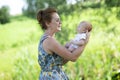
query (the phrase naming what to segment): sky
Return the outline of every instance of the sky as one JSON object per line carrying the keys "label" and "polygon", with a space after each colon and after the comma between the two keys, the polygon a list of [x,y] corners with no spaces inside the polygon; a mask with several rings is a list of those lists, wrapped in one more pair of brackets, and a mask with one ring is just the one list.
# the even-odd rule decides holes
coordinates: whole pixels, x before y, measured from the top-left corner
{"label": "sky", "polygon": [[10,13],[11,15],[15,15],[23,13],[22,12],[22,7],[26,6],[25,5],[25,0],[0,0],[0,8],[3,6],[7,5],[9,7]]}
{"label": "sky", "polygon": [[[6,4],[9,8],[10,12],[11,15],[15,15],[20,14],[22,13],[22,9],[26,4],[25,5],[25,0],[0,0],[0,9],[2,6],[6,6]],[[76,0],[67,0],[67,3],[70,4],[72,3],[73,4],[77,3],[74,1]]]}

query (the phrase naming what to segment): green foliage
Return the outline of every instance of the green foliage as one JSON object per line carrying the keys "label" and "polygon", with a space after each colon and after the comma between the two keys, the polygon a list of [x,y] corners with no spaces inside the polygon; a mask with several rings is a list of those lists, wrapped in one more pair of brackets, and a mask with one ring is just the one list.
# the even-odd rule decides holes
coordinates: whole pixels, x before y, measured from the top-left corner
{"label": "green foliage", "polygon": [[[120,0],[96,0],[98,1],[90,0],[75,0],[76,2],[76,4],[71,4],[73,3],[68,4],[66,3],[70,1],[66,0],[56,0],[58,1],[54,0],[25,0],[27,4],[27,7],[23,8],[23,13],[24,15],[29,17],[36,18],[36,12],[41,9],[43,9],[49,7],[53,7],[57,9],[60,14],[66,14],[66,15],[70,14],[74,11],[78,10],[79,11],[83,9],[94,8],[99,8],[103,7],[107,8],[112,7],[118,7],[119,9],[120,5]],[[119,19],[119,14],[120,10],[118,9],[117,13],[118,12],[116,17]]]}
{"label": "green foliage", "polygon": [[4,6],[0,8],[0,24],[4,24],[9,22],[10,20],[9,8],[6,6]]}
{"label": "green foliage", "polygon": [[116,17],[119,19],[120,19],[120,0],[105,0],[105,2],[104,2],[106,6],[106,8],[110,9],[110,7],[116,7],[117,9],[117,13]]}
{"label": "green foliage", "polygon": [[116,73],[116,74],[113,75],[115,76],[112,76],[112,80],[120,80],[120,73]]}
{"label": "green foliage", "polygon": [[16,56],[16,59],[14,60],[16,60],[14,64],[15,64],[13,70],[13,80],[37,80],[39,76],[39,66],[37,66],[38,63],[37,62],[35,54],[29,50],[25,48],[19,52]]}
{"label": "green foliage", "polygon": [[117,7],[117,13],[116,17],[120,20],[120,7]]}
{"label": "green foliage", "polygon": [[36,12],[35,14],[36,10],[36,0],[25,0],[27,4],[27,8],[23,8],[22,10],[24,15],[30,17],[35,18],[36,16],[35,17]]}
{"label": "green foliage", "polygon": [[105,0],[105,4],[109,7],[120,6],[120,0]]}
{"label": "green foliage", "polygon": [[24,45],[26,45],[32,42],[34,42],[38,39],[40,38],[38,37],[40,33],[41,35],[42,31],[40,32],[39,33],[39,28],[35,26],[38,26],[37,21],[36,21],[32,19],[20,16],[21,17],[15,17],[12,19],[10,19],[14,22],[8,24],[2,25],[0,25],[1,29],[0,27],[0,39],[1,37],[0,44],[0,50],[5,50],[5,49],[18,47]]}
{"label": "green foliage", "polygon": [[23,8],[23,14],[26,16],[34,18],[36,17],[36,12],[40,9],[42,9],[48,7],[54,7],[59,10],[63,8],[63,7],[61,6],[66,5],[66,1],[64,0],[56,0],[58,1],[54,0],[25,0],[28,5],[27,8]]}

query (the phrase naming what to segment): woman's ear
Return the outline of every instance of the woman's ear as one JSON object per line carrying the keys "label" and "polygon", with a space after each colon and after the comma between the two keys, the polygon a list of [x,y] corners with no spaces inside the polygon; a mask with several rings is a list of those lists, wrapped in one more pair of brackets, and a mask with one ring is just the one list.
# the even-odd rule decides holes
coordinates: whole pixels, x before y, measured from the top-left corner
{"label": "woman's ear", "polygon": [[49,22],[45,22],[46,26],[49,27],[49,25],[50,27]]}

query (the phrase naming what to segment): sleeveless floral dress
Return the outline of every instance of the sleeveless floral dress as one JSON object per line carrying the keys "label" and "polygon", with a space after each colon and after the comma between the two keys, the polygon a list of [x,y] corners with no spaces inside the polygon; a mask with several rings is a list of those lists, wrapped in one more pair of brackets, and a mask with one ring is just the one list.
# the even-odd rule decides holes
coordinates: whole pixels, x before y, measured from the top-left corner
{"label": "sleeveless floral dress", "polygon": [[43,35],[41,38],[38,48],[38,62],[41,68],[40,77],[39,75],[39,80],[69,80],[67,76],[63,70],[62,71],[62,67],[63,59],[61,57],[54,53],[53,54],[49,54],[44,50],[42,45],[44,40],[48,37],[47,35]]}

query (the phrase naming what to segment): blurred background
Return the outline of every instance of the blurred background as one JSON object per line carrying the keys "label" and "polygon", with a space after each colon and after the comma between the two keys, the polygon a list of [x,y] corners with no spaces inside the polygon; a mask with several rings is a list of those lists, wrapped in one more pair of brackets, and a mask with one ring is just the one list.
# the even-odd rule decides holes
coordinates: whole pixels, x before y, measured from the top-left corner
{"label": "blurred background", "polygon": [[59,42],[63,45],[68,41],[73,38],[76,32],[76,28],[80,21],[85,20],[89,21],[92,23],[93,27],[91,34],[90,40],[83,53],[76,62],[70,62],[66,64],[63,68],[66,72],[71,80],[120,80],[120,42],[119,44],[120,38],[120,26],[119,28],[120,22],[120,0],[0,0],[0,80],[38,80],[39,75],[40,71],[40,68],[37,61],[37,49],[39,41],[40,38],[43,33],[43,32],[38,23],[36,19],[36,14],[38,10],[43,9],[49,7],[53,7],[57,9],[61,19],[62,23],[62,31],[58,33],[57,33],[56,37]]}

